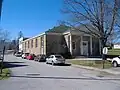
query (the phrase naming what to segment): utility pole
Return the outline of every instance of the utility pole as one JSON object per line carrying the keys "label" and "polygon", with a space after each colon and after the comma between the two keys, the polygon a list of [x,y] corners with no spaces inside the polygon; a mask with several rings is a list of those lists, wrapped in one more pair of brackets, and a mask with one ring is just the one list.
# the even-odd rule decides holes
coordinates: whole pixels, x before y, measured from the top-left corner
{"label": "utility pole", "polygon": [[[2,58],[1,65],[0,64],[1,67],[0,73],[2,74],[3,65],[4,55],[5,47],[4,45],[2,52],[2,57],[0,57],[1,60]],[[3,0],[0,0],[0,22],[1,22],[1,18],[2,8]],[[1,24],[2,23],[0,23],[0,24]]]}
{"label": "utility pole", "polygon": [[2,8],[3,0],[0,0],[0,21],[1,19]]}
{"label": "utility pole", "polygon": [[1,65],[0,74],[2,74],[3,64],[5,51],[5,45],[4,45],[2,53],[2,55],[1,60],[2,58]]}

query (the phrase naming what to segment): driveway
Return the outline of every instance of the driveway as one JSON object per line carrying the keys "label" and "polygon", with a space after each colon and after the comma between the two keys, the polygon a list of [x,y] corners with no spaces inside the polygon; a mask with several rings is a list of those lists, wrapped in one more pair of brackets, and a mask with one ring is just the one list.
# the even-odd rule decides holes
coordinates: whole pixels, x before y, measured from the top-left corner
{"label": "driveway", "polygon": [[48,65],[44,63],[41,63],[33,61],[26,60],[9,55],[5,56],[6,65],[10,68],[12,72],[11,77],[7,80],[1,80],[0,83],[0,90],[120,90],[120,81],[119,76],[109,75],[105,73],[94,71],[92,71],[84,69],[72,67],[68,65],[64,66],[54,66]]}

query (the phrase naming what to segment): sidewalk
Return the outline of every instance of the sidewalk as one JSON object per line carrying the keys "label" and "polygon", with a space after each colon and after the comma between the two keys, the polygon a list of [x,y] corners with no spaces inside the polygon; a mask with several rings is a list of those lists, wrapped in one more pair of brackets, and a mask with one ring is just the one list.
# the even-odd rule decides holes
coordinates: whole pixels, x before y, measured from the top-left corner
{"label": "sidewalk", "polygon": [[[72,59],[65,59],[69,61],[70,60],[97,60],[95,61],[100,60],[102,60],[102,58],[76,58]],[[109,58],[106,59],[111,61],[111,59]]]}
{"label": "sidewalk", "polygon": [[111,69],[100,69],[92,67],[79,65],[71,64],[71,66],[76,67],[82,68],[86,69],[99,71],[106,72],[111,74],[120,75],[120,71],[115,71]]}

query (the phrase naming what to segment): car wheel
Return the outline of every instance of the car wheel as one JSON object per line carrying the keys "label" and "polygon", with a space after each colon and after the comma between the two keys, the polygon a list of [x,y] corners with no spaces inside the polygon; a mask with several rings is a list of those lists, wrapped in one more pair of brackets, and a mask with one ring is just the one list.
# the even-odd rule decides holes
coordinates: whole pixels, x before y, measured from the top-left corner
{"label": "car wheel", "polygon": [[113,67],[117,67],[118,65],[116,61],[113,62]]}
{"label": "car wheel", "polygon": [[53,67],[55,64],[53,60],[52,63]]}
{"label": "car wheel", "polygon": [[38,61],[39,62],[41,62],[40,58]]}
{"label": "car wheel", "polygon": [[47,62],[46,60],[46,64],[50,64]]}

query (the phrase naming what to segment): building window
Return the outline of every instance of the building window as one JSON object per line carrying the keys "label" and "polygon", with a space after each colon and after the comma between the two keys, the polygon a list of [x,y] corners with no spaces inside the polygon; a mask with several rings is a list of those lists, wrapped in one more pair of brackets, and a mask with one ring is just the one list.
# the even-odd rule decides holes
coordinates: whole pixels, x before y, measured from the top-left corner
{"label": "building window", "polygon": [[31,40],[31,48],[33,48],[33,40]]}
{"label": "building window", "polygon": [[30,48],[29,45],[30,44],[28,40],[28,48]]}
{"label": "building window", "polygon": [[44,40],[42,36],[41,38],[41,47],[45,46],[44,45]]}
{"label": "building window", "polygon": [[38,47],[38,39],[36,37],[35,42],[35,47]]}
{"label": "building window", "polygon": [[76,43],[74,42],[72,42],[72,48],[75,49],[76,49]]}

